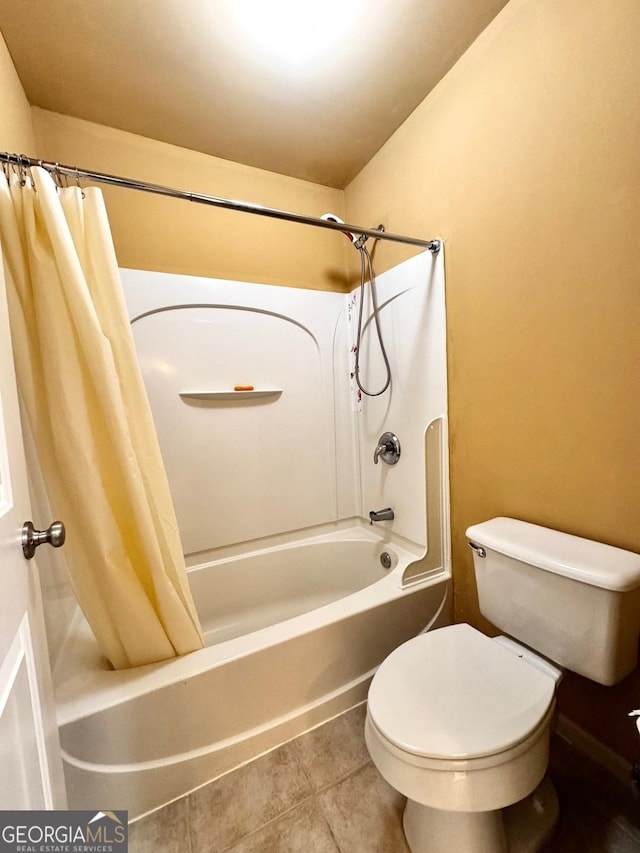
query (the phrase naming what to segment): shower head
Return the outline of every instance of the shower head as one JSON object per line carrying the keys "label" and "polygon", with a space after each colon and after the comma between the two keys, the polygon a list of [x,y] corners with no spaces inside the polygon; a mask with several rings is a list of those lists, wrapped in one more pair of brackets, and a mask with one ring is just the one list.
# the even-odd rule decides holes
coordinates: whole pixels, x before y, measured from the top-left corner
{"label": "shower head", "polygon": [[[331,213],[327,213],[323,215],[322,214],[321,219],[328,221],[337,223],[344,224],[344,221],[336,215]],[[351,232],[344,230],[342,233],[349,239],[351,243],[355,244],[358,236]]]}

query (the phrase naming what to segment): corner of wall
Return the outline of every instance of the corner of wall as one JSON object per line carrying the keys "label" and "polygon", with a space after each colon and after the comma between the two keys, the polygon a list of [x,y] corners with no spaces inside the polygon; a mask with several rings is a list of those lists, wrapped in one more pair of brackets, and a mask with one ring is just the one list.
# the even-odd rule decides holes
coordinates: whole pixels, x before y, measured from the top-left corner
{"label": "corner of wall", "polygon": [[0,90],[3,96],[0,106],[0,148],[7,151],[24,154],[30,156],[36,156],[36,147],[30,105],[8,49],[3,37],[0,32]]}

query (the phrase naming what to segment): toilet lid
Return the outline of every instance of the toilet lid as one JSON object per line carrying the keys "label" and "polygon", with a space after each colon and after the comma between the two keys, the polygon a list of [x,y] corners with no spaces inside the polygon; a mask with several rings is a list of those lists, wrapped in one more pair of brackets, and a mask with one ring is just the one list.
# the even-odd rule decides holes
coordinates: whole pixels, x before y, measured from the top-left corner
{"label": "toilet lid", "polygon": [[398,647],[383,663],[373,679],[368,696],[368,708],[371,719],[380,733],[399,748],[416,755],[446,759],[462,759],[499,753],[525,739],[541,722],[554,700],[555,680],[470,626],[459,624],[435,630],[419,636]]}

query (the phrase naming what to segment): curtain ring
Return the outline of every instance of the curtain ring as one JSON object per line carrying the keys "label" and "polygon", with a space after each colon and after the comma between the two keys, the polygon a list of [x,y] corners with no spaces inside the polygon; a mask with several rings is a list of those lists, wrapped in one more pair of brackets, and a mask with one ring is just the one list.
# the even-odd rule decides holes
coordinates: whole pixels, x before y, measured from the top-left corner
{"label": "curtain ring", "polygon": [[18,172],[21,186],[23,187],[27,184],[27,179],[28,159],[23,155],[18,155]]}
{"label": "curtain ring", "polygon": [[84,199],[86,198],[84,190],[81,186],[80,181],[80,175],[78,167],[76,167],[76,184],[79,189],[80,189],[81,193],[81,198]]}
{"label": "curtain ring", "polygon": [[58,162],[56,162],[50,170],[56,189],[57,194],[62,187],[62,180]]}

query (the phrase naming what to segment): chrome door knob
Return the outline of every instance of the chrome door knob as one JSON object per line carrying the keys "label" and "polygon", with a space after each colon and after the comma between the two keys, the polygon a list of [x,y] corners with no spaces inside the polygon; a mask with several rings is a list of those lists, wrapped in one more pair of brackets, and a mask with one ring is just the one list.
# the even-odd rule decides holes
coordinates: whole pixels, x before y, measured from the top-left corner
{"label": "chrome door knob", "polygon": [[66,536],[65,525],[60,521],[56,521],[51,524],[48,529],[40,531],[35,529],[31,521],[23,523],[21,541],[24,557],[29,560],[34,556],[36,548],[40,545],[47,543],[56,548],[60,547],[64,544]]}

